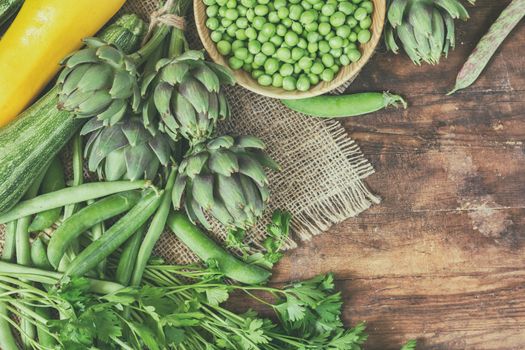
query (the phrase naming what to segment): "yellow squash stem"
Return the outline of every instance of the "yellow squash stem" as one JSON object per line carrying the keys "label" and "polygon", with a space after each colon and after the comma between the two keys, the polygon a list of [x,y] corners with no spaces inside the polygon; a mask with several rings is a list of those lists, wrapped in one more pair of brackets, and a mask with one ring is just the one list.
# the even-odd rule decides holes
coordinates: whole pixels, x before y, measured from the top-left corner
{"label": "yellow squash stem", "polygon": [[120,8],[126,0],[76,0],[72,1],[56,0],[32,0],[25,2],[16,18],[0,42],[0,127],[7,124],[23,111],[55,75],[60,67],[60,61],[69,54],[81,46],[83,38],[94,35]]}

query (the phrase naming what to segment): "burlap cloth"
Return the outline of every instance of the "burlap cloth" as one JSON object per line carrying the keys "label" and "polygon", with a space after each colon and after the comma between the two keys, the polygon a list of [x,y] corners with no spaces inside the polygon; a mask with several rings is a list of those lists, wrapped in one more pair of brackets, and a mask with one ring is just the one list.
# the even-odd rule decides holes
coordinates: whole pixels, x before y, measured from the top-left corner
{"label": "burlap cloth", "polygon": [[[271,200],[266,215],[255,228],[248,233],[247,240],[256,251],[260,243],[265,237],[265,230],[274,209],[288,210],[293,214],[292,225],[293,236],[287,241],[286,248],[291,249],[297,246],[296,240],[306,240],[327,230],[334,224],[357,215],[380,200],[370,192],[363,180],[374,172],[372,167],[353,140],[348,137],[343,127],[337,121],[308,118],[289,110],[276,100],[257,95],[239,86],[227,88],[227,93],[232,109],[232,118],[221,125],[219,133],[256,135],[267,144],[269,154],[282,166],[282,172],[270,173]],[[190,251],[171,233],[165,232],[158,242],[155,253],[171,263],[185,264],[197,261],[196,256]],[[150,13],[157,9],[159,4],[159,0],[129,0],[122,11],[137,13],[147,20]],[[190,17],[186,36],[194,48],[201,47]],[[214,222],[213,238],[220,242],[224,240],[226,233]],[[342,92],[350,82],[333,92]],[[3,227],[0,227],[0,235],[3,236]]]}

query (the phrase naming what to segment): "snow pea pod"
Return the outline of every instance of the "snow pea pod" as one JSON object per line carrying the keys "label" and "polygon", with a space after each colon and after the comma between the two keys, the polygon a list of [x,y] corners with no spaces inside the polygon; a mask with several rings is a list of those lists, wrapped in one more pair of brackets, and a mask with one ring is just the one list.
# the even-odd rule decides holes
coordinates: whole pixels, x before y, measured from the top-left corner
{"label": "snow pea pod", "polygon": [[357,116],[374,112],[390,106],[398,106],[400,103],[404,108],[408,107],[405,101],[401,96],[385,92],[367,92],[354,94],[331,96],[333,95],[326,95],[303,99],[289,100],[281,100],[284,105],[293,110],[311,116],[325,118],[335,118]]}

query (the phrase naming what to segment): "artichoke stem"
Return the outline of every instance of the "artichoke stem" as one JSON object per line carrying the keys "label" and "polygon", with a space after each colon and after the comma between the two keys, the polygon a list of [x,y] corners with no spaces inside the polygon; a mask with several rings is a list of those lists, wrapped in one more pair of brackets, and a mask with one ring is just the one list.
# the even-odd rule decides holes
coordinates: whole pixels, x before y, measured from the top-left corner
{"label": "artichoke stem", "polygon": [[169,33],[171,29],[169,26],[162,24],[155,31],[153,35],[144,46],[130,56],[131,59],[138,65],[143,64],[149,57],[164,41],[164,40]]}
{"label": "artichoke stem", "polygon": [[[170,41],[169,52],[169,57],[174,58],[179,56],[187,50],[188,46],[187,42],[185,38],[184,31],[178,28],[173,28]],[[175,10],[175,14],[179,16],[185,17],[186,14],[191,5],[191,1],[187,0],[179,0],[178,6]]]}

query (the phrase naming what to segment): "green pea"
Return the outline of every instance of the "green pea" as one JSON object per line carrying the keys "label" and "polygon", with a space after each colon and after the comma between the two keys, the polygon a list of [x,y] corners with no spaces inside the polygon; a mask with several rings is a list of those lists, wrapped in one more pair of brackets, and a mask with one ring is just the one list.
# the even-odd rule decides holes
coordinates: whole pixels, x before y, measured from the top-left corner
{"label": "green pea", "polygon": [[285,64],[282,64],[279,70],[279,73],[284,77],[290,76],[294,73],[293,72],[294,69],[292,65],[288,63],[283,63]]}
{"label": "green pea", "polygon": [[290,19],[295,20],[299,20],[302,13],[303,13],[303,9],[301,6],[297,5],[291,5],[289,9],[290,10],[289,17]]}
{"label": "green pea", "polygon": [[308,76],[309,80],[312,86],[313,85],[317,85],[319,83],[319,79],[320,80],[318,75],[317,74],[313,74],[312,73],[308,74]]}
{"label": "green pea", "polygon": [[308,32],[314,32],[318,30],[318,23],[316,22],[311,22],[313,23],[306,24],[304,27],[304,29]]}
{"label": "green pea", "polygon": [[219,6],[215,5],[213,5],[206,8],[206,13],[208,17],[216,17],[219,11]]}
{"label": "green pea", "polygon": [[239,69],[243,66],[244,62],[240,59],[236,57],[230,57],[228,62],[230,67],[235,70]]}
{"label": "green pea", "polygon": [[243,29],[237,29],[237,32],[236,30],[235,35],[236,39],[240,40],[244,40],[243,41],[248,39],[245,33],[245,30]]}
{"label": "green pea", "polygon": [[284,61],[288,61],[291,57],[291,53],[290,49],[284,47],[280,47],[276,52],[276,56],[279,60]]}
{"label": "green pea", "polygon": [[303,29],[304,29],[302,25],[298,22],[293,21],[291,28],[292,30],[292,31],[299,35],[303,33]]}
{"label": "green pea", "polygon": [[317,20],[321,23],[328,23],[329,21],[329,17],[327,16],[321,15],[320,17],[319,15],[319,20]]}
{"label": "green pea", "polygon": [[347,55],[350,60],[350,61],[355,62],[359,61],[360,57],[361,59],[361,54],[359,50],[355,49],[353,49],[348,51]]}
{"label": "green pea", "polygon": [[360,34],[358,33],[362,30],[360,26],[357,26],[353,28],[353,30],[356,34]]}
{"label": "green pea", "polygon": [[358,4],[362,2],[362,0],[361,0],[350,0],[353,2],[351,3]]}
{"label": "green pea", "polygon": [[346,38],[344,39],[343,40],[343,47],[347,47],[350,43],[350,41]]}
{"label": "green pea", "polygon": [[291,51],[291,58],[293,61],[297,61],[301,58],[306,54],[304,49],[298,47],[294,47]]}
{"label": "green pea", "polygon": [[353,4],[345,1],[346,2],[341,2],[338,7],[339,11],[343,12],[346,15],[350,15],[355,12],[356,7],[357,6]]}
{"label": "green pea", "polygon": [[345,48],[345,50],[348,50],[357,49],[357,45],[356,44],[352,42],[353,43],[349,43]]}
{"label": "green pea", "polygon": [[313,43],[318,42],[321,38],[320,34],[316,32],[311,32],[307,34],[306,38],[309,43]]}
{"label": "green pea", "polygon": [[288,45],[292,47],[298,44],[299,39],[298,34],[292,31],[288,31],[285,35],[284,40],[284,42]]}
{"label": "green pea", "polygon": [[248,39],[252,40],[256,39],[257,35],[257,33],[255,29],[251,27],[249,27],[245,29],[245,33],[248,38]]}
{"label": "green pea", "polygon": [[321,53],[325,53],[329,52],[330,48],[328,41],[322,40],[318,43],[319,50]]}
{"label": "green pea", "polygon": [[233,43],[234,39],[225,32],[223,33],[223,37],[222,39],[231,43]]}
{"label": "green pea", "polygon": [[308,44],[307,40],[301,37],[299,40],[298,44],[296,45],[300,48],[306,50]]}
{"label": "green pea", "polygon": [[302,70],[296,62],[294,65],[294,73],[295,75],[299,74]]}
{"label": "green pea", "polygon": [[334,75],[338,73],[340,69],[340,66],[336,64],[335,64],[331,67],[330,68],[334,73]]}
{"label": "green pea", "polygon": [[234,51],[240,48],[243,48],[245,46],[243,42],[239,40],[234,40],[232,43],[232,50]]}
{"label": "green pea", "polygon": [[249,8],[253,8],[256,4],[257,2],[254,0],[240,0],[241,4],[246,7]]}
{"label": "green pea", "polygon": [[282,19],[281,23],[287,28],[290,28],[291,27],[293,23],[292,18],[291,20],[288,16],[287,18]]}
{"label": "green pea", "polygon": [[218,31],[214,31],[210,33],[210,37],[212,41],[216,43],[220,41],[222,38],[222,33]]}
{"label": "green pea", "polygon": [[290,76],[285,76],[283,79],[283,89],[287,90],[288,91],[292,91],[296,89],[296,79]]}
{"label": "green pea", "polygon": [[233,51],[234,57],[238,58],[239,60],[243,60],[243,61],[248,57],[248,53],[249,53],[247,48],[242,47]]}
{"label": "green pea", "polygon": [[249,53],[246,59],[244,60],[245,64],[252,64],[254,59],[254,55],[250,53]]}
{"label": "green pea", "polygon": [[344,39],[348,37],[352,31],[349,25],[342,25],[336,29],[336,35]]}
{"label": "green pea", "polygon": [[329,3],[328,3],[324,5],[321,10],[322,15],[330,17],[328,16],[330,16],[335,13],[337,7],[336,6],[336,5]]}
{"label": "green pea", "polygon": [[203,3],[208,6],[212,6],[217,3],[216,2],[215,0],[204,0]]}
{"label": "green pea", "polygon": [[348,37],[349,41],[353,43],[357,41],[357,34],[354,32],[352,32]]}
{"label": "green pea", "polygon": [[237,9],[239,13],[240,18],[241,17],[245,17],[248,9],[245,7],[241,5],[237,8]]}
{"label": "green pea", "polygon": [[279,61],[276,59],[271,57],[269,58],[268,58],[264,64],[264,68],[266,73],[270,75],[271,75],[278,71],[279,67]]}
{"label": "green pea", "polygon": [[300,17],[300,22],[304,25],[306,25],[312,23],[316,21],[318,17],[318,15],[317,11],[313,10],[308,10],[304,12],[303,12]]}
{"label": "green pea", "polygon": [[351,61],[350,61],[349,57],[345,54],[344,54],[339,57],[339,63],[344,66],[349,65]]}
{"label": "green pea", "polygon": [[312,67],[313,63],[312,59],[308,57],[302,57],[298,62],[299,67],[303,70],[306,71],[310,69]]}
{"label": "green pea", "polygon": [[249,24],[247,18],[243,17],[239,17],[235,22],[236,26],[239,28],[244,29],[248,28]]}
{"label": "green pea", "polygon": [[332,38],[336,36],[336,34],[332,31],[325,36],[325,40],[329,40],[328,41]]}
{"label": "green pea", "polygon": [[211,30],[215,30],[219,28],[220,24],[218,19],[213,17],[207,19],[206,24],[207,28],[208,28]]}
{"label": "green pea", "polygon": [[283,24],[278,24],[276,27],[276,34],[279,36],[284,37],[288,30],[287,29]]}
{"label": "green pea", "polygon": [[276,34],[276,26],[272,23],[266,23],[262,26],[261,30],[261,34],[263,34],[266,36],[270,37]]}
{"label": "green pea", "polygon": [[319,34],[326,36],[331,31],[331,27],[329,23],[326,23],[324,22],[319,24],[318,29]]}
{"label": "green pea", "polygon": [[236,33],[237,29],[238,29],[236,25],[232,23],[233,24],[228,27],[227,27],[226,31],[229,36],[234,37],[236,36]]}
{"label": "green pea", "polygon": [[334,71],[329,68],[325,68],[327,69],[324,69],[320,76],[321,80],[325,81],[326,82],[332,81],[334,78]]}
{"label": "green pea", "polygon": [[265,35],[264,34],[260,32],[258,35],[257,40],[261,42],[262,43],[268,42],[270,38],[269,36]]}
{"label": "green pea", "polygon": [[283,83],[283,76],[281,74],[277,73],[273,75],[272,80],[272,86],[277,87],[277,88],[282,87]]}
{"label": "green pea", "polygon": [[279,10],[280,8],[288,6],[287,5],[287,1],[285,0],[274,0],[274,6],[276,10]]}
{"label": "green pea", "polygon": [[330,50],[330,54],[334,57],[336,58],[340,57],[343,53],[343,49],[341,48],[335,48],[334,50],[334,48]]}
{"label": "green pea", "polygon": [[227,19],[234,21],[239,17],[238,11],[237,10],[232,8],[228,8],[226,11],[225,16]]}
{"label": "green pea", "polygon": [[341,26],[345,23],[346,19],[345,13],[338,11],[331,16],[330,17],[330,23],[333,27],[337,27]]}
{"label": "green pea", "polygon": [[318,50],[318,43],[316,42],[310,42],[309,44],[308,42],[307,51],[310,53],[316,53]]}
{"label": "green pea", "polygon": [[225,6],[227,2],[227,0],[217,0],[216,3],[220,6]]}
{"label": "green pea", "polygon": [[265,5],[270,3],[270,0],[258,0],[258,3],[261,4]]}
{"label": "green pea", "polygon": [[374,9],[374,5],[372,1],[363,1],[360,5],[360,7],[364,8],[368,14],[372,14]]}
{"label": "green pea", "polygon": [[262,75],[265,73],[261,70],[255,69],[251,72],[252,77],[256,80]]}
{"label": "green pea", "polygon": [[281,46],[283,42],[283,38],[279,36],[274,36],[270,38],[270,42],[276,46]]}
{"label": "green pea", "polygon": [[371,33],[369,30],[365,29],[364,29],[360,31],[357,36],[358,37],[358,41],[363,44],[369,42],[371,38]]}
{"label": "green pea", "polygon": [[301,4],[301,6],[302,6],[304,10],[311,10],[313,7],[314,6],[309,3],[305,1],[304,0]]}
{"label": "green pea", "polygon": [[335,36],[330,39],[329,40],[329,46],[333,49],[338,49],[342,47],[343,45],[343,40],[342,38],[338,36]]}
{"label": "green pea", "polygon": [[266,22],[265,18],[260,16],[255,16],[253,20],[253,27],[258,30],[261,30],[263,26]]}
{"label": "green pea", "polygon": [[259,76],[257,80],[259,84],[263,86],[267,86],[271,85],[272,81],[272,80],[271,76],[264,74],[263,74]]}
{"label": "green pea", "polygon": [[226,3],[226,7],[230,9],[235,9],[237,6],[237,1],[235,0],[228,0]]}
{"label": "green pea", "polygon": [[302,1],[300,0],[289,0],[289,3],[292,4],[298,4]]}
{"label": "green pea", "polygon": [[221,55],[225,56],[230,54],[231,50],[231,43],[227,41],[223,40],[222,40],[217,43],[217,49]]}
{"label": "green pea", "polygon": [[310,67],[310,72],[315,74],[318,75],[322,73],[322,72],[325,68],[323,64],[319,61],[315,61],[312,65],[311,69]]}
{"label": "green pea", "polygon": [[219,6],[218,13],[219,17],[224,17],[227,9],[225,6],[221,6],[220,8]]}
{"label": "green pea", "polygon": [[360,21],[366,18],[367,16],[367,12],[365,8],[361,7],[360,7],[356,9],[354,13],[354,18],[358,21]]}
{"label": "green pea", "polygon": [[262,53],[259,53],[254,56],[253,64],[259,67],[264,65],[265,61],[267,60],[267,56]]}
{"label": "green pea", "polygon": [[246,18],[247,18],[249,22],[253,22],[254,18],[255,18],[255,14],[253,10],[253,8],[252,10],[251,8],[247,10],[246,14]]}
{"label": "green pea", "polygon": [[324,53],[321,57],[322,62],[325,67],[329,67],[333,65],[334,65],[334,58],[331,54],[327,53],[325,55]]}
{"label": "green pea", "polygon": [[313,4],[313,9],[318,10],[316,11],[320,11],[321,10],[323,5],[325,5],[321,2],[320,2]]}
{"label": "green pea", "polygon": [[[270,56],[274,54],[275,52],[275,47],[273,43],[269,42],[264,42],[260,48],[260,52],[261,52],[267,56]],[[260,46],[260,43],[259,44]]]}
{"label": "green pea", "polygon": [[355,28],[358,24],[359,22],[353,17],[348,17],[346,22],[349,27],[351,28]]}
{"label": "green pea", "polygon": [[267,15],[269,11],[268,6],[264,5],[256,5],[254,9],[255,14],[258,16],[263,16]]}
{"label": "green pea", "polygon": [[280,19],[278,14],[277,11],[271,11],[268,15],[268,19],[270,23],[276,24],[280,22]]}
{"label": "green pea", "polygon": [[248,43],[248,48],[249,52],[255,55],[261,51],[261,43],[256,40],[250,40]]}
{"label": "green pea", "polygon": [[297,90],[302,91],[307,91],[309,90],[311,86],[309,78],[305,75],[301,75],[297,80],[296,85]]}
{"label": "green pea", "polygon": [[220,23],[223,27],[227,28],[232,25],[233,22],[231,20],[224,18],[222,18],[220,22]]}
{"label": "green pea", "polygon": [[360,21],[359,24],[360,28],[363,29],[368,29],[370,28],[372,23],[372,19],[370,17],[366,17],[366,18]]}

